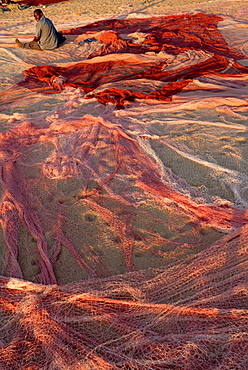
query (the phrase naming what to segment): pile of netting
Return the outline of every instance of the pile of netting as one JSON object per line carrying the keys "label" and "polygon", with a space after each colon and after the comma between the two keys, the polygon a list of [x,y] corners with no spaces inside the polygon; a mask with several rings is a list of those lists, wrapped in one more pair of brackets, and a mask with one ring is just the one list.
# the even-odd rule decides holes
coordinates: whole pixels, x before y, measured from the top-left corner
{"label": "pile of netting", "polygon": [[[126,102],[131,102],[135,99],[150,99],[160,101],[170,101],[172,96],[176,94],[189,85],[196,77],[209,76],[231,77],[248,73],[248,68],[236,61],[247,57],[243,54],[230,48],[216,26],[222,20],[221,16],[200,14],[193,15],[170,16],[139,19],[117,20],[104,20],[83,27],[63,31],[64,34],[79,35],[85,39],[85,35],[93,40],[100,40],[103,45],[97,50],[89,55],[89,59],[98,56],[113,54],[129,54],[129,58],[118,60],[98,60],[93,63],[85,62],[76,63],[68,67],[58,67],[46,65],[37,66],[24,71],[24,81],[20,82],[17,86],[47,94],[60,92],[65,86],[79,87],[85,92],[88,99],[96,98],[101,104],[114,103],[117,108],[123,108]],[[161,56],[155,62],[140,60],[133,55],[151,53]],[[140,82],[145,79],[152,82],[161,82],[155,89],[147,86],[146,91],[141,91]],[[136,38],[135,42],[131,37],[132,33],[143,34],[143,38]],[[180,65],[180,59],[184,55],[184,65]],[[133,84],[128,84],[129,80]]]}
{"label": "pile of netting", "polygon": [[[54,4],[61,2],[61,0],[20,0],[15,2],[18,3],[16,4],[27,6],[34,6],[38,7],[38,6]],[[64,0],[67,1],[69,0]]]}
{"label": "pile of netting", "polygon": [[117,369],[162,370],[166,369],[201,370],[247,369],[248,363],[248,344],[247,257],[248,231],[246,227],[237,231],[202,253],[191,263],[186,262],[170,269],[147,270],[101,280],[97,279],[70,285],[58,286],[43,286],[14,279],[0,278],[0,297],[1,327],[0,334],[0,368],[6,370],[27,369],[31,370],[52,369],[90,369],[94,370]]}

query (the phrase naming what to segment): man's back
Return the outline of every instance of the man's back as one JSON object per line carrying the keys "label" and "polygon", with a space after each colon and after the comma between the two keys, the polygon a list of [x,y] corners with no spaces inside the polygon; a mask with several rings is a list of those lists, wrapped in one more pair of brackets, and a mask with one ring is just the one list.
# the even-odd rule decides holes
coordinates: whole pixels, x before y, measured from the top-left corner
{"label": "man's back", "polygon": [[52,50],[58,47],[58,42],[57,33],[55,28],[51,20],[47,18],[43,15],[36,25],[36,35],[39,39],[39,45],[42,50]]}

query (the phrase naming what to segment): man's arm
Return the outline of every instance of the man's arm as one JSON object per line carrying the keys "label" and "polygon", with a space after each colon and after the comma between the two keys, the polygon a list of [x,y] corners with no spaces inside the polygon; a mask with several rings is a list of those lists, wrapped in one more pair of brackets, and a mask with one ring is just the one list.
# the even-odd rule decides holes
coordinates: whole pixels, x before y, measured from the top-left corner
{"label": "man's arm", "polygon": [[39,21],[38,21],[36,25],[36,32],[33,40],[34,42],[38,42],[40,40],[42,32],[41,25]]}

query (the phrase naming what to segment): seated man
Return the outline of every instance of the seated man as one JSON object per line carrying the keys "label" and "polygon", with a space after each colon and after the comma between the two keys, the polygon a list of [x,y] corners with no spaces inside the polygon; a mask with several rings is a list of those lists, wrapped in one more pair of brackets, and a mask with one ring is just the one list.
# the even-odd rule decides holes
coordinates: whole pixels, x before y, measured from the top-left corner
{"label": "seated man", "polygon": [[45,17],[41,9],[36,9],[34,12],[34,17],[37,22],[36,27],[36,33],[34,38],[31,42],[21,43],[17,38],[15,41],[17,47],[28,49],[45,50],[52,50],[56,48],[65,41],[65,37],[60,33],[56,29],[53,24],[51,20]]}

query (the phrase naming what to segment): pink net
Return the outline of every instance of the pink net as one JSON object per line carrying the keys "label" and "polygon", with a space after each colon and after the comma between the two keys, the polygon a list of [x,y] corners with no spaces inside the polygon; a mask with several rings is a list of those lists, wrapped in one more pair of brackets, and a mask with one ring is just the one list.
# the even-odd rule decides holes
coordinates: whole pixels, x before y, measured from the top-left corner
{"label": "pink net", "polygon": [[76,284],[60,286],[46,286],[5,278],[1,279],[0,301],[2,317],[0,365],[5,369],[162,369],[243,369],[247,367],[247,285],[247,228],[238,231],[199,255],[196,260],[190,263],[185,262],[169,269],[149,270],[101,280],[94,279]]}
{"label": "pink net", "polygon": [[[103,21],[66,32],[71,35],[85,33],[103,43],[86,60],[68,65],[46,65],[34,66],[24,71],[24,80],[0,93],[0,119],[4,121],[0,134],[1,234],[0,323],[0,368],[4,370],[125,369],[241,370],[248,368],[247,301],[247,165],[246,161],[247,77],[246,55],[230,47],[216,27],[221,17],[201,14],[157,18]],[[125,38],[134,31],[146,34],[143,42],[133,43]],[[141,54],[155,51],[157,55]]]}

